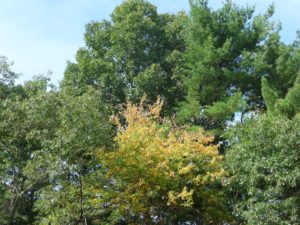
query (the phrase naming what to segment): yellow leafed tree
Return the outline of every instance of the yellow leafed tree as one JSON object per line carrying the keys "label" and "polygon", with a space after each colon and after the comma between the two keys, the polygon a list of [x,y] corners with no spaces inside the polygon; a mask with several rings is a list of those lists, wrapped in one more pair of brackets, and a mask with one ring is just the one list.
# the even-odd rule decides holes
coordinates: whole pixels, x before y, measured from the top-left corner
{"label": "yellow leafed tree", "polygon": [[217,191],[216,187],[220,187],[225,174],[220,165],[222,158],[218,153],[218,146],[212,144],[212,136],[205,135],[201,129],[190,131],[188,127],[180,128],[171,125],[169,121],[163,121],[159,116],[162,105],[160,98],[154,105],[146,107],[143,99],[139,105],[128,104],[123,117],[127,121],[122,123],[117,119],[113,120],[118,126],[118,133],[115,139],[116,147],[114,151],[107,151],[101,150],[99,154],[109,185],[102,190],[104,196],[101,200],[110,211],[111,224],[122,218],[129,224],[178,224],[182,222],[190,222],[194,224],[218,224],[224,222],[227,218],[222,206],[221,194]]}

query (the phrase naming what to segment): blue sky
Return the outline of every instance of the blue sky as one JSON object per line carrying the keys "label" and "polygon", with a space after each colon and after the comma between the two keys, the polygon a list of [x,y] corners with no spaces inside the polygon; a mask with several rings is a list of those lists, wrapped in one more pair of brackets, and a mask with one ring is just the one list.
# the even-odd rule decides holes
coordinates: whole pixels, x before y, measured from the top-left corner
{"label": "blue sky", "polygon": [[[8,57],[10,61],[14,61],[13,70],[22,74],[20,81],[28,80],[34,75],[45,73],[49,70],[53,71],[52,80],[55,83],[62,79],[67,60],[74,61],[74,57],[78,48],[84,45],[83,35],[85,24],[93,20],[99,21],[103,19],[108,19],[115,6],[121,4],[123,0],[15,0],[0,0],[0,55],[4,55]],[[300,6],[300,0],[275,0],[276,12],[273,19],[282,23],[283,29],[281,33],[284,42],[289,43],[295,39],[296,35],[296,30],[300,28],[300,16],[299,12]],[[169,12],[174,13],[182,10],[189,11],[188,0],[150,0],[150,2],[157,6],[159,12]],[[256,5],[257,12],[264,12],[274,0],[234,0],[238,5]],[[217,8],[222,5],[222,0],[210,0],[211,7]]]}

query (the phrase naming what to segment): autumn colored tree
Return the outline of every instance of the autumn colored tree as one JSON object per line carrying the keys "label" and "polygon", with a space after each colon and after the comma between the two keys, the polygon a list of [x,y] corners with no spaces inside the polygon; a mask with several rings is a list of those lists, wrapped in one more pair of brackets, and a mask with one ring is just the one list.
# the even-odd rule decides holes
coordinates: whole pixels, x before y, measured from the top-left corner
{"label": "autumn colored tree", "polygon": [[159,115],[163,103],[159,100],[152,106],[143,105],[144,98],[138,106],[128,103],[124,116],[126,124],[115,118],[119,131],[115,139],[116,143],[116,149],[112,151],[100,150],[99,159],[103,166],[106,178],[109,182],[106,187],[98,191],[102,198],[94,200],[94,204],[103,204],[109,212],[109,224],[114,224],[122,219],[129,224],[180,224],[186,222],[200,224],[221,224],[227,220],[226,210],[222,206],[222,198],[220,190],[225,173],[221,167],[222,156],[218,155],[218,146],[211,144],[212,137],[204,134],[202,130],[192,130],[171,126],[170,122],[162,120]]}
{"label": "autumn colored tree", "polygon": [[294,43],[284,44],[280,36],[280,25],[270,20],[275,10],[272,4],[264,14],[255,14],[254,7],[241,7],[228,0],[218,9],[209,8],[209,0],[190,0],[191,13],[161,14],[154,5],[144,0],[126,0],[114,9],[109,20],[88,23],[84,34],[85,46],[79,49],[74,63],[68,62],[60,88],[50,85],[48,77],[40,76],[17,86],[18,74],[11,69],[12,63],[4,56],[0,56],[0,225],[22,225],[39,224],[44,225],[155,224],[180,225],[185,224],[206,225],[211,224],[222,225],[227,224],[298,225],[300,220],[300,150],[300,31]]}

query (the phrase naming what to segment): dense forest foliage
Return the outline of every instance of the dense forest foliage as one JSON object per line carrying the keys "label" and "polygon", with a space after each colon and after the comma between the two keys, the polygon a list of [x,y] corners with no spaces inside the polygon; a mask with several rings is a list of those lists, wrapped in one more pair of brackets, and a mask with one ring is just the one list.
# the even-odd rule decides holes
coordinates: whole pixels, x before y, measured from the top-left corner
{"label": "dense forest foliage", "polygon": [[143,0],[127,0],[113,10],[110,21],[92,22],[86,25],[85,46],[79,49],[76,55],[76,62],[67,64],[64,77],[59,87],[52,86],[48,77],[37,76],[21,85],[16,84],[19,74],[11,70],[11,62],[3,55],[0,59],[0,225],[20,225],[39,224],[43,225],[150,224],[184,224],[207,225],[212,224],[295,225],[300,224],[300,33],[292,44],[283,43],[280,36],[280,25],[272,21],[273,5],[263,14],[256,14],[254,7],[239,7],[231,1],[226,1],[220,9],[215,10],[209,7],[207,0],[190,0],[190,13],[159,14],[155,6]]}

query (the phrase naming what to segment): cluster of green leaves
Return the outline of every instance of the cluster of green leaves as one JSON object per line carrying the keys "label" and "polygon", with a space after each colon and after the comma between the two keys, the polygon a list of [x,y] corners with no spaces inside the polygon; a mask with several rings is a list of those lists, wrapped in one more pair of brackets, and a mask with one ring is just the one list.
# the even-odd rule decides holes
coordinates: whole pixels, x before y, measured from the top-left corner
{"label": "cluster of green leaves", "polygon": [[232,197],[234,213],[246,224],[261,224],[261,220],[265,224],[298,224],[300,220],[300,213],[299,208],[300,198],[299,194],[300,182],[300,159],[299,146],[300,118],[298,114],[296,117],[291,120],[285,117],[280,117],[275,119],[264,116],[246,123],[246,125],[240,125],[233,129],[228,135],[232,148],[227,152],[226,169],[231,175],[228,191]]}
{"label": "cluster of green leaves", "polygon": [[[240,8],[231,1],[226,1],[222,8],[214,11],[208,5],[208,1],[204,0],[191,1],[190,19],[185,30],[186,50],[184,54],[185,58],[185,77],[183,81],[187,90],[186,100],[182,103],[177,115],[178,122],[187,122],[191,120],[209,129],[217,129],[226,127],[226,121],[231,120],[235,112],[247,112],[264,108],[264,103],[261,92],[261,78],[265,77],[279,90],[282,98],[293,84],[299,70],[299,46],[297,41],[291,45],[286,45],[280,42],[279,27],[269,20],[275,11],[272,5],[265,14],[254,16],[254,7]],[[248,105],[243,104],[244,100]],[[237,96],[242,97],[237,100]]]}
{"label": "cluster of green leaves", "polygon": [[[51,92],[46,93],[47,84],[45,80],[38,79],[27,83],[22,87],[17,88],[21,91],[22,95],[12,95],[8,98],[1,100],[0,129],[1,159],[0,171],[1,177],[1,200],[2,206],[0,210],[3,224],[18,224],[33,223],[35,214],[31,211],[35,198],[35,193],[39,188],[39,184],[29,182],[25,172],[27,163],[32,160],[37,151],[42,148],[44,140],[52,138],[57,124],[55,120],[56,112],[53,106],[55,102],[55,93]],[[7,90],[12,93],[16,90],[7,86]]]}
{"label": "cluster of green leaves", "polygon": [[47,225],[82,224],[242,224],[299,224],[300,218],[300,154],[300,33],[292,44],[282,44],[279,33],[281,27],[270,20],[275,6],[270,6],[266,13],[255,15],[253,7],[241,8],[229,0],[218,10],[211,9],[207,0],[190,0],[191,10],[189,14],[159,14],[155,6],[143,0],[126,0],[113,11],[110,21],[92,22],[86,25],[85,38],[86,46],[78,50],[75,63],[68,63],[61,86],[56,88],[49,84],[49,79],[41,76],[17,86],[15,81],[19,75],[11,70],[11,64],[4,55],[0,58],[0,224],[10,225],[43,224]]}
{"label": "cluster of green leaves", "polygon": [[[7,93],[14,93],[1,100],[0,129],[1,160],[0,169],[1,180],[0,184],[1,214],[1,224],[73,224],[83,219],[85,213],[93,213],[93,209],[86,209],[84,203],[90,174],[99,167],[94,158],[93,151],[100,147],[110,146],[112,143],[113,129],[109,121],[109,107],[101,102],[100,94],[92,89],[83,94],[75,89],[69,89],[62,91],[49,90],[48,79],[43,77],[38,77],[34,80],[27,82],[22,86],[18,86],[19,92],[15,92],[15,86],[10,83],[2,83]],[[12,82],[14,77],[10,76]]]}
{"label": "cluster of green leaves", "polygon": [[289,89],[284,98],[280,98],[280,91],[268,82],[266,78],[262,79],[262,93],[268,110],[267,114],[258,116],[229,130],[226,134],[230,144],[226,157],[226,168],[231,176],[228,185],[229,196],[232,196],[231,201],[232,210],[240,221],[240,223],[253,224],[257,224],[264,220],[264,224],[298,224],[300,220],[300,200],[299,196],[300,180],[300,157],[299,153],[300,141],[300,114],[299,101],[300,97],[299,74],[293,86]]}
{"label": "cluster of green leaves", "polygon": [[181,81],[182,59],[182,53],[185,48],[183,40],[183,28],[186,17],[183,13],[177,15],[163,14],[158,14],[155,6],[143,0],[136,0],[134,1],[126,1],[121,5],[116,7],[111,16],[111,21],[93,22],[86,25],[86,31],[85,35],[86,47],[79,49],[76,56],[77,62],[68,64],[65,74],[63,85],[66,86],[70,85],[82,88],[87,85],[91,85],[102,92],[103,101],[107,102],[113,105],[126,102],[126,97],[135,102],[139,102],[139,99],[146,93],[150,101],[154,102],[159,94],[165,101],[164,107],[167,114],[173,112],[179,101],[183,100],[183,85]]}
{"label": "cluster of green leaves", "polygon": [[[38,213],[38,220],[40,224],[73,224],[86,218],[87,214],[92,214],[94,209],[85,204],[87,191],[89,187],[89,181],[90,177],[98,167],[98,163],[94,160],[95,150],[100,147],[110,146],[112,139],[112,127],[109,123],[109,110],[100,100],[100,96],[93,90],[82,95],[76,96],[76,91],[72,95],[61,92],[58,97],[60,106],[57,112],[57,120],[59,124],[55,131],[55,137],[47,141],[41,151],[37,152],[29,164],[26,172],[28,177],[35,182],[47,182],[44,186],[40,188],[37,194],[38,198],[35,204],[35,209]],[[34,171],[42,171],[41,176],[36,176]]]}

